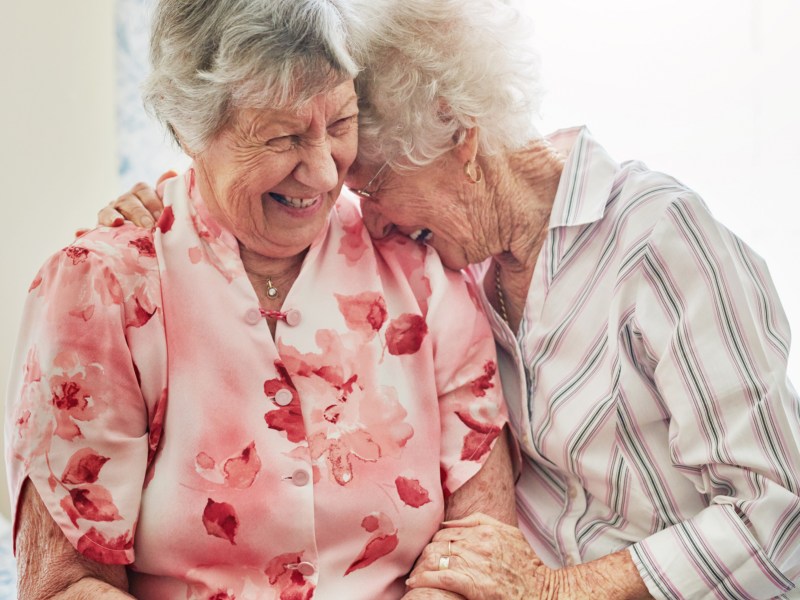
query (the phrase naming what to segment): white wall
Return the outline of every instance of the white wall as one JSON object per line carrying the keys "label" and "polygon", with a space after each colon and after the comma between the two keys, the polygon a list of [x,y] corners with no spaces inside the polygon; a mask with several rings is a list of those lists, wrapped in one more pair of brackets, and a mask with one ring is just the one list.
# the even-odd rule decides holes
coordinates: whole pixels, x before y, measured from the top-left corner
{"label": "white wall", "polygon": [[[2,259],[2,284],[0,294],[0,389],[4,398],[11,355],[24,295],[39,266],[48,255],[70,242],[74,229],[94,223],[98,207],[119,193],[116,173],[113,70],[113,2],[109,0],[0,0],[0,54],[3,66],[0,78],[0,192],[4,231],[0,238],[0,255]],[[0,510],[8,515],[6,486],[0,484]]]}
{"label": "white wall", "polygon": [[[638,158],[681,179],[702,193],[716,215],[768,259],[796,333],[800,332],[800,279],[794,266],[800,245],[800,198],[794,181],[800,173],[800,35],[800,1],[784,0],[522,0],[536,18],[535,38],[543,56],[547,90],[542,130],[586,123],[617,159]],[[0,52],[4,66],[0,87],[0,172],[4,234],[0,237],[3,283],[0,298],[0,390],[4,390],[22,301],[30,280],[45,257],[70,241],[74,229],[94,223],[97,208],[121,192],[116,173],[114,106],[113,0],[0,0]],[[800,383],[800,364],[796,347],[790,364],[793,380]],[[0,485],[0,510],[7,511],[5,487]]]}

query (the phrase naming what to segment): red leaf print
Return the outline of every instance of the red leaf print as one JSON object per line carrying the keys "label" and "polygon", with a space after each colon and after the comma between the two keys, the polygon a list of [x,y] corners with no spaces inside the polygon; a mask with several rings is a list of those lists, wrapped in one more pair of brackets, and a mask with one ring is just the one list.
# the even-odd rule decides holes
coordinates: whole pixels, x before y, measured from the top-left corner
{"label": "red leaf print", "polygon": [[134,247],[137,249],[140,256],[151,257],[155,257],[155,249],[152,240],[148,237],[143,236],[129,242],[129,245]]}
{"label": "red leaf print", "polygon": [[[269,428],[280,431],[284,431],[287,435],[287,439],[292,442],[299,442],[305,440],[305,426],[297,392],[293,385],[286,369],[282,362],[278,360],[275,365],[279,378],[266,380],[264,384],[264,394],[272,399],[277,408],[265,414],[265,420]],[[292,401],[287,406],[278,406],[274,401],[275,394],[282,389],[288,389],[292,394]]]}
{"label": "red leaf print", "polygon": [[95,308],[94,303],[87,306],[74,309],[69,312],[70,316],[80,318],[84,321],[88,322],[92,318]]}
{"label": "red leaf print", "polygon": [[395,479],[396,488],[401,499],[404,503],[412,507],[417,508],[431,502],[428,491],[421,486],[420,482],[416,479],[411,479],[400,476]]}
{"label": "red leaf print", "polygon": [[101,468],[110,459],[96,453],[92,448],[83,448],[73,454],[69,460],[61,477],[61,481],[66,484],[79,484],[92,483],[96,482]]}
{"label": "red leaf print", "polygon": [[29,293],[34,290],[40,286],[43,280],[41,275],[37,275],[29,287],[28,291]]}
{"label": "red leaf print", "polygon": [[89,531],[80,538],[77,543],[77,550],[82,554],[88,558],[104,564],[126,564],[129,562],[123,552],[131,550],[133,546],[133,541],[130,531],[115,538],[108,539],[93,527]]}
{"label": "red leaf print", "polygon": [[238,530],[239,522],[238,518],[234,509],[230,504],[223,502],[216,502],[209,498],[204,511],[202,520],[208,534],[228,540],[231,544],[235,544],[234,538]]}
{"label": "red leaf print", "polygon": [[198,467],[203,470],[212,470],[215,468],[216,464],[214,460],[211,456],[204,452],[201,452],[196,455],[195,463],[197,468]]}
{"label": "red leaf print", "polygon": [[476,461],[481,459],[486,453],[490,451],[492,443],[501,431],[499,427],[494,426],[490,432],[486,433],[482,433],[475,431],[470,431],[464,438],[461,456],[461,460],[471,460]]}
{"label": "red leaf print", "polygon": [[166,206],[162,214],[158,221],[157,226],[161,231],[162,233],[166,233],[170,231],[174,223],[174,215],[173,210],[171,206]]}
{"label": "red leaf print", "polygon": [[360,219],[353,219],[351,223],[343,223],[343,229],[345,233],[340,242],[338,253],[345,257],[349,265],[355,264],[363,255],[367,249],[367,245],[364,239],[363,232],[363,221]]}
{"label": "red leaf print", "polygon": [[310,582],[294,567],[301,562],[303,553],[287,553],[277,556],[270,561],[265,569],[265,573],[269,579],[270,584],[281,589],[280,600],[310,600],[314,593],[314,585]]}
{"label": "red leaf print", "polygon": [[63,250],[75,266],[76,265],[85,262],[87,257],[89,253],[89,250],[85,248],[74,246],[69,246]]}
{"label": "red leaf print", "polygon": [[392,552],[398,545],[397,531],[388,515],[378,512],[365,516],[360,526],[373,534],[359,555],[346,571],[345,575],[368,566],[380,558]]}
{"label": "red leaf print", "polygon": [[477,397],[482,397],[486,396],[486,390],[490,389],[494,387],[493,379],[497,369],[494,361],[487,361],[484,365],[484,374],[471,382],[471,389],[473,394]]}
{"label": "red leaf print", "polygon": [[357,558],[348,568],[345,573],[345,576],[356,570],[364,568],[368,566],[380,558],[389,554],[396,548],[399,542],[396,533],[377,536],[370,540]]}
{"label": "red leaf print", "polygon": [[335,294],[339,309],[344,318],[348,328],[369,334],[373,334],[382,328],[387,316],[387,312],[384,298],[378,292],[364,292],[353,296],[344,296]]}
{"label": "red leaf print", "polygon": [[155,313],[155,309],[149,312],[144,308],[142,306],[138,298],[135,300],[134,314],[129,319],[126,324],[132,327],[140,327],[148,323],[151,318]]}
{"label": "red leaf print", "polygon": [[[120,520],[121,518],[111,496],[110,492],[104,487],[97,485],[88,485],[83,487],[69,490],[69,497],[77,515],[77,517],[92,521],[102,522]],[[66,508],[64,503],[65,497],[62,501],[62,507]]]}
{"label": "red leaf print", "polygon": [[456,411],[456,414],[461,421],[468,427],[473,430],[480,433],[486,434],[499,431],[499,427],[493,424],[479,421],[473,417],[468,412],[460,411]]}
{"label": "red leaf print", "polygon": [[223,468],[226,480],[230,486],[241,489],[247,488],[251,486],[261,468],[261,463],[253,441],[242,452],[239,456],[227,460]]}
{"label": "red leaf print", "polygon": [[156,402],[153,413],[153,418],[149,425],[148,448],[148,463],[151,461],[159,446],[163,432],[163,426],[167,405],[168,392],[166,388],[162,390],[160,398]]}
{"label": "red leaf print", "polygon": [[387,348],[390,354],[395,355],[399,355],[412,354],[418,351],[428,330],[427,325],[421,316],[408,313],[405,313],[391,321],[386,331],[386,338]]}

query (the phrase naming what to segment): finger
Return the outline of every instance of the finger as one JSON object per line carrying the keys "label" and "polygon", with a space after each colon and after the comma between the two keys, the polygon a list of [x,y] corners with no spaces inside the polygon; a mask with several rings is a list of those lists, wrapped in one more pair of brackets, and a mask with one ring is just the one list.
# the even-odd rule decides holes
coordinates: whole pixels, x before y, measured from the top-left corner
{"label": "finger", "polygon": [[108,205],[99,211],[97,216],[99,225],[110,227],[120,227],[124,222],[124,218],[112,205]]}
{"label": "finger", "polygon": [[422,588],[433,588],[443,590],[462,595],[467,598],[474,598],[481,597],[475,595],[475,585],[471,577],[465,573],[450,569],[439,571],[428,571],[416,575],[412,575],[406,582],[406,586],[411,589]]}
{"label": "finger", "polygon": [[[118,200],[115,205],[119,204],[121,200],[125,199],[128,203],[132,195],[149,212],[153,219],[158,219],[163,211],[163,203],[156,190],[152,187],[144,183],[140,182],[133,186],[129,193],[122,196]],[[132,215],[127,215],[125,210],[119,210],[133,221],[140,225]]]}
{"label": "finger", "polygon": [[480,512],[476,512],[459,519],[449,520],[442,523],[443,527],[449,528],[454,527],[473,527],[483,525],[496,526],[496,527],[508,525],[489,516]]}

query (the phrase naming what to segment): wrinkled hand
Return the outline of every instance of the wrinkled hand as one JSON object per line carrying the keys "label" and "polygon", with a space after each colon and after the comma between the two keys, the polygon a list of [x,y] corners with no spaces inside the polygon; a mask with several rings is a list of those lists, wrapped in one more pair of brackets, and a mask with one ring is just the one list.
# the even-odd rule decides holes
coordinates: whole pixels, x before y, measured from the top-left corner
{"label": "wrinkled hand", "polygon": [[408,591],[400,600],[463,600],[463,596],[448,591],[428,588],[419,588]]}
{"label": "wrinkled hand", "polygon": [[[137,183],[127,192],[98,212],[98,224],[113,227],[120,226],[126,219],[131,221],[138,226],[150,228],[154,226],[163,209],[162,200],[155,189],[144,183]],[[178,175],[173,171],[167,171],[159,177],[156,187],[164,180]]]}
{"label": "wrinkled hand", "polygon": [[[463,519],[446,522],[422,553],[407,583],[408,587],[414,589],[422,587],[443,589],[459,594],[469,600],[510,600],[540,598],[582,598],[570,592],[565,570],[552,570],[543,564],[518,528],[508,525],[480,513],[476,513]],[[447,570],[438,570],[440,557],[449,553],[451,557]]]}

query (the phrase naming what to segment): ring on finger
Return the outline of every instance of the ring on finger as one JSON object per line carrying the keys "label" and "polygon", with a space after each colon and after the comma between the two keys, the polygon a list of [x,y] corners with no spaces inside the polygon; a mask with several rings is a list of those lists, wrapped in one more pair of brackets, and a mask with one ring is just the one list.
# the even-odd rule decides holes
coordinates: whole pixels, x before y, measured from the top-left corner
{"label": "ring on finger", "polygon": [[449,569],[449,565],[451,557],[450,555],[442,555],[439,559],[438,566],[438,570],[440,571]]}

